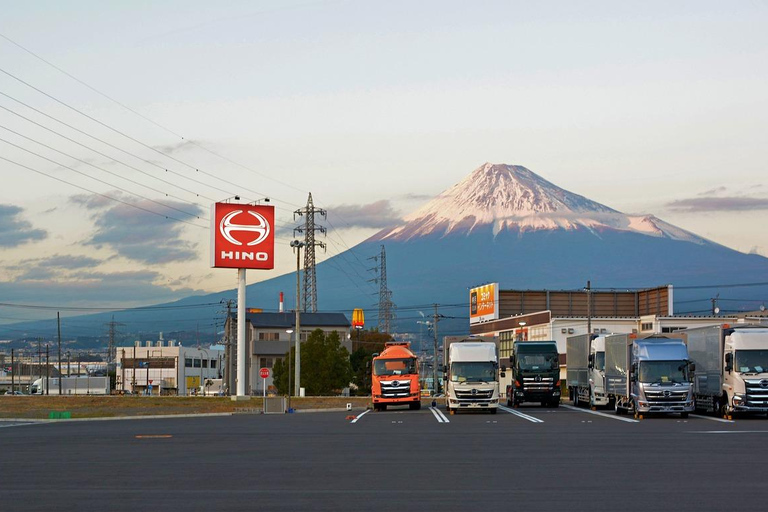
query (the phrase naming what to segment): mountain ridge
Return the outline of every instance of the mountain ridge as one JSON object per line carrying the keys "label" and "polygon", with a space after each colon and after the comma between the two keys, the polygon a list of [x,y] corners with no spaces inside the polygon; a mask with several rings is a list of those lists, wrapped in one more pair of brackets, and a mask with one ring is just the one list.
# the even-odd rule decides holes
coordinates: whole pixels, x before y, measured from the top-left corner
{"label": "mountain ridge", "polygon": [[486,162],[460,181],[414,212],[404,217],[400,225],[384,229],[374,235],[368,241],[405,240],[437,233],[446,235],[469,234],[477,227],[492,224],[495,236],[504,231],[532,231],[562,229],[571,230],[582,227],[598,232],[606,229],[637,232],[651,236],[663,237],[700,244],[714,243],[651,215],[628,215],[602,204],[559,187],[523,166],[491,163]]}

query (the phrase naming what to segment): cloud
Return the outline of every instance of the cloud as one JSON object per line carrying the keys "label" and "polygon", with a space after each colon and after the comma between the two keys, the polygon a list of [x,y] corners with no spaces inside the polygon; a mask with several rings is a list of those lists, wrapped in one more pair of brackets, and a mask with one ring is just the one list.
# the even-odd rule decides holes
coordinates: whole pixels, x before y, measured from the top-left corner
{"label": "cloud", "polygon": [[25,259],[13,265],[6,265],[5,269],[15,274],[17,280],[26,281],[38,281],[52,279],[67,279],[71,271],[86,268],[91,269],[101,264],[103,261],[93,258],[84,256],[62,255],[57,254],[52,256],[43,258]]}
{"label": "cloud", "polygon": [[742,197],[699,197],[679,200],[668,203],[665,205],[668,209],[684,212],[709,212],[720,211],[724,212],[733,211],[755,211],[768,210],[768,198]]}
{"label": "cloud", "polygon": [[45,230],[37,229],[33,229],[30,222],[19,218],[24,209],[11,205],[0,205],[0,248],[6,248],[15,247],[22,244],[47,238],[48,234]]}
{"label": "cloud", "polygon": [[62,306],[102,305],[106,307],[121,306],[138,303],[157,303],[175,300],[203,292],[189,287],[173,289],[170,283],[164,282],[162,276],[155,271],[141,270],[110,273],[82,271],[71,273],[68,277],[36,275],[33,279],[23,276],[13,280],[0,283],[0,295],[13,298],[14,303],[48,304]]}
{"label": "cloud", "polygon": [[400,198],[407,200],[421,201],[433,199],[435,197],[434,195],[424,194],[411,193],[407,193],[400,196]]}
{"label": "cloud", "polygon": [[[187,224],[134,208],[125,204],[109,201],[100,196],[90,196],[81,195],[72,197],[71,201],[92,211],[97,231],[84,243],[100,248],[106,246],[116,251],[118,255],[131,260],[148,264],[163,264],[173,262],[192,260],[198,258],[197,244],[185,240],[183,230]],[[165,205],[183,210],[197,216],[201,216],[205,213],[201,207],[180,202],[164,201]],[[148,200],[131,203],[150,211],[158,211],[160,207]],[[197,220],[193,217],[174,212],[172,217]]]}
{"label": "cloud", "polygon": [[724,193],[727,191],[727,187],[723,186],[721,186],[698,194],[698,196],[710,196],[719,194]]}
{"label": "cloud", "polygon": [[360,227],[365,228],[382,228],[389,227],[400,222],[401,218],[400,214],[394,210],[388,200],[381,200],[373,203],[362,205],[341,205],[328,208],[328,215],[331,219],[332,223],[338,228],[342,227],[345,228]]}

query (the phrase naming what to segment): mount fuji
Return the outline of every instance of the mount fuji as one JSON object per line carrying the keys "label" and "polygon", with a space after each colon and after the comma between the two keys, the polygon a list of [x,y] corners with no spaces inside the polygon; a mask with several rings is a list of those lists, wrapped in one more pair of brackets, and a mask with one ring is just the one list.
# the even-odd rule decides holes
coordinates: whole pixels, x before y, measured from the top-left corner
{"label": "mount fuji", "polygon": [[[382,230],[356,246],[316,265],[319,310],[351,312],[354,307],[365,308],[368,326],[376,326],[376,288],[365,282],[370,276],[364,269],[365,258],[379,254],[381,245],[386,249],[388,287],[397,306],[396,332],[419,334],[417,322],[433,312],[432,304],[441,304],[439,312],[447,317],[439,323],[439,335],[468,333],[468,289],[483,283],[498,282],[502,289],[580,289],[590,280],[594,287],[619,289],[652,287],[667,284],[675,285],[675,311],[707,314],[713,298],[719,293],[724,312],[756,309],[755,301],[768,296],[768,258],[754,254],[744,254],[708,240],[650,215],[628,215],[559,187],[521,166],[486,163],[394,226]],[[207,316],[201,309],[191,313],[182,308],[162,312],[130,311],[113,314],[129,328],[134,321],[146,332],[175,331],[174,322]],[[288,309],[294,304],[295,272],[248,286],[248,306],[276,310],[278,293],[283,291]],[[236,297],[234,289],[223,292],[184,299],[172,305],[208,303]],[[109,315],[91,315],[94,324],[109,321]]]}

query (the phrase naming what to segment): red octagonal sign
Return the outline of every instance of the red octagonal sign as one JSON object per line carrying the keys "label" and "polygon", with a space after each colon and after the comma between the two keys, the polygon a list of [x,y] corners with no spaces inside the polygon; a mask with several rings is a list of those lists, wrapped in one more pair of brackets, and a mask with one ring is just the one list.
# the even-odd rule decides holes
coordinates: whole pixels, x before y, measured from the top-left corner
{"label": "red octagonal sign", "polygon": [[269,378],[270,374],[270,372],[269,368],[261,368],[260,371],[260,377],[264,379]]}
{"label": "red octagonal sign", "polygon": [[274,269],[274,207],[270,205],[259,205],[224,203],[216,203],[212,206],[211,219],[211,266],[217,268]]}

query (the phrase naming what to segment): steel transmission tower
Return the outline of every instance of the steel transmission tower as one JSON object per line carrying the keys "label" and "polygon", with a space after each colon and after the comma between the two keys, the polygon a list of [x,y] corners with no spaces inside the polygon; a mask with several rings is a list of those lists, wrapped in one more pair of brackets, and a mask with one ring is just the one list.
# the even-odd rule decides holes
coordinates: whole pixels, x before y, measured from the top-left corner
{"label": "steel transmission tower", "polygon": [[294,229],[294,234],[299,233],[304,233],[304,262],[303,285],[303,303],[302,308],[303,312],[317,312],[317,292],[315,247],[318,246],[325,250],[326,246],[323,242],[315,241],[315,232],[318,231],[324,234],[326,233],[326,228],[315,224],[315,215],[316,213],[325,218],[328,216],[326,210],[314,207],[311,193],[309,193],[307,204],[305,208],[299,209],[294,212],[294,220],[296,220],[296,216],[304,216],[304,224],[299,226]]}
{"label": "steel transmission tower", "polygon": [[395,317],[394,310],[396,307],[392,300],[392,293],[388,288],[387,283],[386,260],[386,254],[384,245],[382,245],[380,255],[368,258],[378,262],[378,265],[370,270],[379,272],[379,277],[369,280],[379,284],[378,322],[378,331],[386,333],[391,333],[391,324]]}
{"label": "steel transmission tower", "polygon": [[125,324],[114,321],[114,317],[113,315],[111,321],[105,324],[108,328],[108,337],[109,335],[108,344],[107,363],[109,364],[115,362],[115,337],[117,333],[117,326],[125,326]]}

